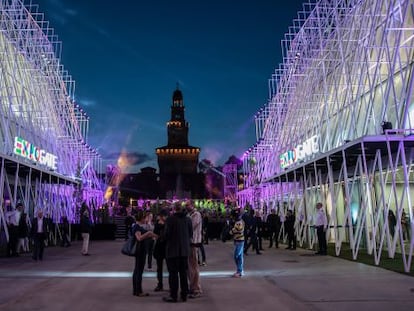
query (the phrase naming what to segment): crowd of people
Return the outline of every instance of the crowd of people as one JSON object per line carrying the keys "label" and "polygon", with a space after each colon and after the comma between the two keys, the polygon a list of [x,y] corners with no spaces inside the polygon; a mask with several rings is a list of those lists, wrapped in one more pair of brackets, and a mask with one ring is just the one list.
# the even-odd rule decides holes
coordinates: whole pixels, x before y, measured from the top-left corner
{"label": "crowd of people", "polygon": [[[59,223],[54,222],[52,218],[48,215],[44,215],[44,211],[40,208],[36,210],[33,218],[29,218],[22,203],[18,203],[15,208],[9,206],[5,215],[7,227],[8,239],[6,254],[7,257],[18,257],[23,253],[32,253],[32,259],[36,261],[43,261],[44,248],[58,241],[61,247],[70,247],[71,243],[70,228],[71,224],[66,216],[62,216]],[[85,203],[80,207],[80,234],[83,241],[81,254],[85,256],[89,256],[89,238],[93,225],[89,213],[89,209]]]}
{"label": "crowd of people", "polygon": [[[152,257],[156,258],[157,268],[157,285],[154,291],[162,291],[164,287],[162,275],[164,259],[168,270],[169,296],[162,299],[167,302],[185,301],[189,298],[197,298],[202,296],[199,266],[205,264],[205,253],[203,244],[207,241],[204,228],[208,222],[208,218],[193,207],[192,201],[177,201],[169,208],[164,208],[159,211],[155,221],[153,221],[153,213],[149,210],[138,211],[135,215],[135,222],[131,221],[132,217],[128,218],[128,226],[130,234],[135,235],[138,245],[135,257],[135,263],[132,281],[133,285],[133,295],[141,297],[149,296],[149,293],[143,291],[142,284],[142,277],[146,264],[150,270]],[[268,248],[278,247],[282,224],[283,221],[287,238],[287,249],[296,250],[295,217],[292,211],[287,211],[286,217],[282,221],[276,210],[271,210],[265,220],[259,210],[233,208],[223,227],[221,235],[223,242],[232,238],[234,245],[234,251],[233,255],[236,270],[232,276],[240,279],[244,274],[244,258],[248,253],[250,246],[259,256],[263,248],[263,241],[266,237],[269,241]],[[327,255],[326,235],[327,225],[327,218],[320,202],[316,206],[315,226],[319,241],[319,251],[315,254],[322,255]]]}
{"label": "crowd of people", "polygon": [[171,209],[161,209],[153,223],[153,215],[151,211],[138,211],[135,215],[135,222],[130,225],[128,229],[130,234],[135,236],[138,245],[136,249],[134,270],[132,280],[133,295],[140,297],[144,297],[149,296],[149,293],[144,292],[142,286],[142,277],[146,264],[149,270],[152,266],[152,257],[156,258],[157,270],[157,285],[154,289],[156,292],[164,290],[163,277],[163,264],[165,260],[169,275],[168,281],[170,295],[164,298],[165,302],[177,302],[179,297],[183,302],[190,298],[196,298],[201,297],[202,293],[200,278],[199,266],[206,262],[199,263],[199,249],[203,247],[203,219],[201,213],[195,209],[190,200],[184,203],[176,202]]}
{"label": "crowd of people", "polygon": [[[293,210],[284,209],[283,216],[279,209],[271,209],[265,217],[260,209],[231,207],[213,213],[208,210],[198,210],[190,200],[172,202],[168,205],[164,205],[156,211],[149,206],[145,209],[125,209],[126,217],[127,235],[135,237],[137,244],[132,281],[132,294],[139,297],[146,297],[150,294],[143,291],[142,278],[145,268],[151,272],[155,258],[157,282],[154,292],[164,291],[163,270],[165,262],[169,275],[168,280],[169,296],[162,299],[167,302],[187,301],[187,298],[197,298],[202,296],[203,292],[200,279],[200,266],[206,265],[206,255],[204,246],[212,238],[220,238],[224,242],[231,239],[234,245],[233,255],[235,266],[234,278],[241,278],[244,274],[244,256],[249,255],[250,248],[258,255],[262,255],[265,239],[269,243],[267,248],[278,247],[280,240],[286,241],[286,250],[296,250],[296,217]],[[9,236],[7,256],[18,256],[22,252],[32,252],[32,258],[36,261],[43,260],[44,249],[49,240],[51,227],[56,226],[49,217],[45,217],[42,210],[38,209],[34,218],[29,220],[22,204],[17,204],[16,208],[6,214]],[[327,245],[326,234],[328,223],[326,212],[322,203],[318,202],[315,206],[313,221],[319,248],[315,255],[327,255]],[[89,256],[89,240],[93,225],[89,208],[84,203],[80,209],[80,233],[83,239],[81,252],[82,256]],[[70,223],[66,217],[62,217],[59,227],[62,247],[70,247]],[[403,215],[401,220],[404,239],[409,238],[409,231],[405,228],[408,219]],[[388,214],[389,227],[394,228],[396,221]]]}

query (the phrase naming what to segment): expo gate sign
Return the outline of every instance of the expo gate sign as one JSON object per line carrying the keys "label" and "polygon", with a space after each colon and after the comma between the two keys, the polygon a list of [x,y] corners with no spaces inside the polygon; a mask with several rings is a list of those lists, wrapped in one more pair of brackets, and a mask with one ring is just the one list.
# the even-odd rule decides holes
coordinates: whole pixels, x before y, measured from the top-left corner
{"label": "expo gate sign", "polygon": [[279,156],[280,162],[280,167],[283,169],[288,167],[298,162],[303,160],[307,157],[311,156],[314,154],[319,152],[319,135],[314,135],[301,144],[297,145],[293,150],[289,150]]}
{"label": "expo gate sign", "polygon": [[19,137],[16,136],[14,146],[14,154],[18,155],[35,162],[43,165],[53,170],[57,170],[57,156],[47,152],[44,150]]}

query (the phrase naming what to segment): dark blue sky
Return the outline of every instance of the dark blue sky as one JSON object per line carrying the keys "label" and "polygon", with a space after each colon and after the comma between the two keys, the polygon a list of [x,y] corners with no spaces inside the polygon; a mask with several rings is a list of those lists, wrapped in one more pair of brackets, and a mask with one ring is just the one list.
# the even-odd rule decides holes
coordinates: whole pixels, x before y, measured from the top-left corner
{"label": "dark blue sky", "polygon": [[155,148],[167,144],[166,123],[169,119],[172,93],[178,82],[183,93],[187,120],[190,124],[189,143],[202,148],[200,159],[207,158],[217,165],[222,165],[232,153],[239,156],[256,141],[253,116],[268,100],[268,79],[281,61],[281,40],[302,6],[302,0],[170,0],[33,0],[63,42],[62,63],[76,81],[76,99],[85,109],[90,117],[89,142],[108,160],[114,163],[122,149],[135,156],[136,165],[157,167]]}

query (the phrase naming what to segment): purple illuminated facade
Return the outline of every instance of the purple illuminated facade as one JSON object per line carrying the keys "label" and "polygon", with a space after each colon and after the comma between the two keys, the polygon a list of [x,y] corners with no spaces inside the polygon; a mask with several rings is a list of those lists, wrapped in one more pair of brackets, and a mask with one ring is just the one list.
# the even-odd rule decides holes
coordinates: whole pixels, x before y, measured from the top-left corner
{"label": "purple illuminated facade", "polygon": [[61,44],[37,6],[26,5],[20,0],[0,1],[0,136],[2,143],[0,147],[0,205],[6,208],[0,210],[0,228],[8,235],[5,223],[6,211],[11,211],[19,204],[23,204],[25,212],[32,216],[38,209],[42,209],[44,213],[58,223],[63,216],[67,216],[70,222],[76,221],[78,208],[81,202],[85,202],[90,206],[98,206],[102,204],[103,194],[96,172],[101,167],[101,158],[97,151],[88,144],[89,118],[86,113],[74,100],[75,83],[60,62]]}
{"label": "purple illuminated facade", "polygon": [[[283,218],[288,209],[294,211],[296,218],[295,228],[299,245],[313,248],[317,241],[313,228],[316,202],[322,202],[328,216],[329,228],[326,233],[328,241],[335,244],[335,253],[340,254],[342,248],[350,247],[355,260],[362,249],[372,255],[377,265],[385,255],[393,259],[396,253],[401,253],[405,271],[410,271],[412,264],[414,237],[412,232],[414,217],[413,205],[414,189],[413,157],[414,143],[414,97],[413,93],[414,75],[413,0],[333,1],[322,0],[305,5],[282,42],[284,62],[277,68],[269,81],[269,102],[259,110],[255,117],[257,141],[244,155],[244,190],[238,194],[239,204],[244,205],[248,203],[267,212],[274,207]],[[390,223],[387,215],[395,215],[396,222]]]}

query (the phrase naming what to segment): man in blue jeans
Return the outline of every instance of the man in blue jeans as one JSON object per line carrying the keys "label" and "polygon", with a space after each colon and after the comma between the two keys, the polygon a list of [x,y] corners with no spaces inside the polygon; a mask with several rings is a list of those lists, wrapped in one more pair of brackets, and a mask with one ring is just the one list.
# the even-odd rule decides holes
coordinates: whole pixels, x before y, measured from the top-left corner
{"label": "man in blue jeans", "polygon": [[234,243],[234,258],[236,265],[237,270],[233,275],[233,277],[240,278],[243,274],[243,268],[244,234],[244,230],[245,224],[241,217],[240,211],[235,209],[232,213],[235,222],[233,227],[230,231],[230,233],[233,237]]}

